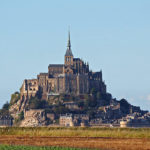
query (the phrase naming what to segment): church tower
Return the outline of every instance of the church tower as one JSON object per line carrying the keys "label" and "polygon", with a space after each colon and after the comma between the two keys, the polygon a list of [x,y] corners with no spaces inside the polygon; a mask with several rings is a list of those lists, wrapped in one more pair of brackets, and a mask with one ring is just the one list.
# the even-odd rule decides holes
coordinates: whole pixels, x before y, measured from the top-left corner
{"label": "church tower", "polygon": [[65,66],[73,66],[73,55],[71,50],[71,46],[70,35],[70,30],[68,33],[68,41],[67,48],[65,56]]}

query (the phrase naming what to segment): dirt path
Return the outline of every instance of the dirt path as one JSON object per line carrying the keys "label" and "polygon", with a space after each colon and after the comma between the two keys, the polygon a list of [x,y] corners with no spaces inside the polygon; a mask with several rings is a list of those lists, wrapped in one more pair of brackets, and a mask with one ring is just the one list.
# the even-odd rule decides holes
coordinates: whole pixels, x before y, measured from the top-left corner
{"label": "dirt path", "polygon": [[113,150],[111,149],[118,150],[150,150],[150,139],[129,139],[107,138],[94,138],[76,137],[41,137],[17,136],[0,136],[0,144],[22,145],[27,145],[46,146],[54,146],[71,147],[90,148],[99,148]]}

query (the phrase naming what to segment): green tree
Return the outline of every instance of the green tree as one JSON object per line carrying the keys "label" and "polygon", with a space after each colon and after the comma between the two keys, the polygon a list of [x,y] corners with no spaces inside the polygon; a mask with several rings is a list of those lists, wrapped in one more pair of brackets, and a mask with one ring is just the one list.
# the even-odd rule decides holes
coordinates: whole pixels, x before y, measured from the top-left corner
{"label": "green tree", "polygon": [[12,105],[16,103],[17,103],[17,102],[20,98],[20,93],[19,92],[15,92],[15,93],[11,95],[10,105]]}
{"label": "green tree", "polygon": [[20,121],[24,119],[24,112],[23,111],[17,116],[19,116],[18,120]]}
{"label": "green tree", "polygon": [[61,114],[70,113],[70,110],[64,106],[62,104],[61,106],[57,106],[53,108],[54,113],[57,114]]}
{"label": "green tree", "polygon": [[120,108],[122,112],[126,114],[129,113],[130,109],[130,104],[126,101],[128,100],[122,99],[120,101]]}
{"label": "green tree", "polygon": [[46,107],[47,103],[45,100],[41,100],[36,97],[34,97],[30,99],[29,102],[29,109],[41,109]]}
{"label": "green tree", "polygon": [[8,101],[3,105],[2,109],[5,110],[9,110],[9,105]]}
{"label": "green tree", "polygon": [[43,98],[42,97],[43,91],[41,87],[39,87],[38,92],[37,90],[36,97],[39,99]]}
{"label": "green tree", "polygon": [[0,115],[9,115],[9,103],[7,101],[3,106],[1,110],[0,111]]}

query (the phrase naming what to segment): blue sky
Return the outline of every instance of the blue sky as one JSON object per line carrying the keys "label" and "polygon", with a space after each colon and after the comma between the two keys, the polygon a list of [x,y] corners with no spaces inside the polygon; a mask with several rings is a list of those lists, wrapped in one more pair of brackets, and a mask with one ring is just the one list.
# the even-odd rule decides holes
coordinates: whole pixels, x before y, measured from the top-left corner
{"label": "blue sky", "polygon": [[9,101],[12,93],[19,90],[24,79],[36,78],[37,74],[41,72],[47,72],[49,63],[63,63],[66,49],[68,32],[68,26],[70,26],[71,34],[72,51],[75,57],[79,57],[89,62],[91,70],[96,71],[103,70],[103,77],[107,85],[108,92],[112,93],[113,97],[119,98],[126,98],[131,104],[139,106],[143,109],[150,110],[150,18],[150,0],[128,0],[124,1],[116,0],[62,0],[64,1],[56,0],[26,0],[22,1],[18,0],[1,0],[0,3],[0,107],[7,101]]}

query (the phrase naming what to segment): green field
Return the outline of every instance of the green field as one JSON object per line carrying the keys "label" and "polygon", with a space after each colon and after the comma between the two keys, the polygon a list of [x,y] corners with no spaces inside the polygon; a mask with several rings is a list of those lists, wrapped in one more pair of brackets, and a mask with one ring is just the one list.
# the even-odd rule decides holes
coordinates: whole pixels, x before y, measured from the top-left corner
{"label": "green field", "polygon": [[72,148],[68,148],[54,147],[41,147],[27,146],[14,146],[4,145],[0,145],[0,150],[89,150],[87,149]]}
{"label": "green field", "polygon": [[30,128],[20,127],[8,127],[4,128],[0,128],[0,135],[12,135],[31,136],[41,136],[60,137],[103,137],[122,138],[150,138],[150,128],[91,128],[87,127],[83,128],[79,127],[78,128],[74,127],[73,128],[57,127],[34,127]]}

